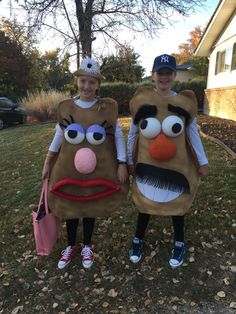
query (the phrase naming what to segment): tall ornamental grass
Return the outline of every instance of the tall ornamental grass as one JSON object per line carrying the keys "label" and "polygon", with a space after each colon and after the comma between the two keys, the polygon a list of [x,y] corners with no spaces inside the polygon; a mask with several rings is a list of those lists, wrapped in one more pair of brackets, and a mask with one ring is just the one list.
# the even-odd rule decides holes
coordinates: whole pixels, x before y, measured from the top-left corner
{"label": "tall ornamental grass", "polygon": [[70,97],[70,96],[69,92],[61,92],[53,90],[49,90],[51,91],[42,91],[31,93],[27,93],[27,96],[21,99],[21,103],[22,103],[24,108],[26,111],[30,121],[38,121],[43,122],[48,121],[52,121],[56,119],[56,110],[59,103],[64,100]]}

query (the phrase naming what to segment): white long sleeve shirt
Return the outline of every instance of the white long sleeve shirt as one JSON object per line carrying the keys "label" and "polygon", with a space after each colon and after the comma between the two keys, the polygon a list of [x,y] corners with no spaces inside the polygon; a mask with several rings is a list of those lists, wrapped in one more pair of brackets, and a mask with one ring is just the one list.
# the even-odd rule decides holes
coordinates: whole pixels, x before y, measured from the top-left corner
{"label": "white long sleeve shirt", "polygon": [[[126,147],[124,138],[121,126],[120,127],[119,121],[117,121],[115,131],[115,142],[117,154],[117,158],[119,161],[126,162]],[[63,131],[59,125],[58,123],[56,126],[56,131],[53,139],[49,148],[49,151],[56,152],[58,152],[62,144],[63,139],[64,135]],[[91,107],[95,104],[97,100],[90,102],[81,101],[80,99],[76,99],[78,100],[74,100],[75,104],[80,107],[85,109]]]}

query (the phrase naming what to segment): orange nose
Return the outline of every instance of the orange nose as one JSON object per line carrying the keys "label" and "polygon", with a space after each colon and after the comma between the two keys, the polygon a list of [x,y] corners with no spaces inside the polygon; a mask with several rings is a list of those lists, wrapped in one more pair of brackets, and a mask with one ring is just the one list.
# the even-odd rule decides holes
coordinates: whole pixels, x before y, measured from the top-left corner
{"label": "orange nose", "polygon": [[165,135],[161,133],[151,142],[148,148],[148,151],[151,156],[159,161],[164,161],[173,158],[176,154],[176,145],[169,140]]}

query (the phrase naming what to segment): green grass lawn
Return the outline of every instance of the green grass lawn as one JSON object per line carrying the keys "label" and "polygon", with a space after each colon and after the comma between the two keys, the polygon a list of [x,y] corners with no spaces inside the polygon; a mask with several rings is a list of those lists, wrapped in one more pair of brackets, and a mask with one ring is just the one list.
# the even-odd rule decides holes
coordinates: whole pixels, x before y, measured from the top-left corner
{"label": "green grass lawn", "polygon": [[[0,173],[1,177],[0,186],[1,201],[0,210],[0,313],[130,313],[235,313],[236,305],[236,280],[235,276],[236,254],[236,161],[218,146],[209,142],[203,141],[210,165],[209,176],[203,178],[196,198],[192,207],[192,212],[186,216],[186,243],[188,250],[186,262],[181,268],[175,270],[169,269],[168,262],[172,246],[171,220],[167,217],[152,217],[145,239],[145,254],[141,263],[135,266],[129,263],[128,252],[135,228],[137,212],[131,201],[130,197],[120,210],[107,219],[98,219],[93,238],[96,253],[94,266],[89,272],[82,269],[79,253],[66,270],[60,271],[56,269],[57,261],[61,250],[65,247],[66,239],[64,226],[58,245],[50,257],[38,257],[35,252],[31,216],[31,212],[37,204],[41,186],[41,171],[45,156],[54,133],[54,124],[38,124],[13,127],[0,131]],[[129,121],[123,117],[122,122],[126,135]],[[81,229],[77,236],[81,242]]]}

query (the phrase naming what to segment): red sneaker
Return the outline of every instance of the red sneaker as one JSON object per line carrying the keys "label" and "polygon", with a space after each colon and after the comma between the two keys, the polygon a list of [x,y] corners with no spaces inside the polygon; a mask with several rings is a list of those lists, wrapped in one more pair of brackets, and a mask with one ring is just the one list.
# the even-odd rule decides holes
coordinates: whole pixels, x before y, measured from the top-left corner
{"label": "red sneaker", "polygon": [[82,245],[82,252],[81,250],[82,261],[83,267],[87,269],[91,267],[93,263],[94,259],[93,246],[87,245]]}
{"label": "red sneaker", "polygon": [[61,257],[58,263],[58,268],[61,269],[62,269],[68,265],[75,254],[78,250],[78,245],[73,245],[75,246],[67,246],[67,248],[61,252]]}

